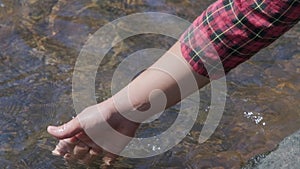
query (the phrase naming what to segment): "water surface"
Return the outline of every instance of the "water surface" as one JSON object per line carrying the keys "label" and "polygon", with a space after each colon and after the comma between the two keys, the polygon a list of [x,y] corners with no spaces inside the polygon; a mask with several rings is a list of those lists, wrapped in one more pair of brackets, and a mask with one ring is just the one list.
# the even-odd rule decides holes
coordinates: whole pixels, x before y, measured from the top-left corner
{"label": "water surface", "polygon": [[[71,82],[73,69],[80,50],[88,37],[105,24],[122,16],[138,12],[157,11],[176,15],[192,22],[212,1],[191,1],[150,0],[118,1],[84,0],[80,1],[70,0],[14,0],[0,0],[0,144],[0,168],[7,168],[82,168],[86,168],[74,162],[66,163],[62,158],[53,156],[51,152],[57,141],[46,133],[46,127],[50,124],[60,124],[70,119],[75,113],[72,106],[71,91]],[[229,90],[224,114],[219,126],[216,131],[208,141],[202,144],[197,143],[198,136],[209,109],[210,92],[209,86],[201,91],[201,107],[200,114],[193,129],[182,142],[169,151],[161,155],[145,159],[133,159],[121,158],[114,164],[113,168],[240,168],[256,155],[268,152],[274,149],[283,138],[300,129],[300,115],[299,111],[300,89],[300,25],[298,24],[290,31],[270,46],[230,73],[227,80]],[[99,67],[96,82],[96,95],[99,102],[109,97],[111,78],[114,70],[123,59],[132,52],[142,49],[152,47],[167,49],[174,43],[174,39],[157,35],[141,35],[126,40],[120,43],[113,48]],[[175,106],[164,113],[161,118],[150,124],[142,126],[137,135],[148,137],[163,131],[173,123],[179,106]],[[96,161],[93,167],[100,166]]]}

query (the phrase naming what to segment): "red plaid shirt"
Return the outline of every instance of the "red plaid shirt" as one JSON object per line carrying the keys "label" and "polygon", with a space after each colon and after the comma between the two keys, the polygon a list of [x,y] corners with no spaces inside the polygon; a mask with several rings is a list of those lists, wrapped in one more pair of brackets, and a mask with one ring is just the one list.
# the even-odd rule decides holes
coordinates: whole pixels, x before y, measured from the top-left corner
{"label": "red plaid shirt", "polygon": [[[269,45],[298,22],[300,18],[300,0],[218,0],[207,8],[193,23],[185,32],[181,38],[181,50],[184,57],[191,65],[195,71],[202,75],[215,79],[220,77],[235,67],[241,63],[247,60],[261,49]],[[224,73],[217,73],[220,71]]]}

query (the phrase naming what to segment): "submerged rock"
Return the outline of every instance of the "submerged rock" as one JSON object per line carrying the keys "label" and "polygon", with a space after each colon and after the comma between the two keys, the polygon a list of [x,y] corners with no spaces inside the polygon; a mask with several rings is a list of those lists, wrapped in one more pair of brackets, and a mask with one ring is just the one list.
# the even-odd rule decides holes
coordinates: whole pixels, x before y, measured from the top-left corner
{"label": "submerged rock", "polygon": [[299,130],[287,138],[286,138],[281,142],[276,150],[272,152],[264,158],[260,159],[258,163],[254,164],[256,166],[252,167],[248,167],[250,168],[257,169],[266,169],[271,168],[269,169],[285,168],[294,169],[299,168],[300,164],[300,130]]}

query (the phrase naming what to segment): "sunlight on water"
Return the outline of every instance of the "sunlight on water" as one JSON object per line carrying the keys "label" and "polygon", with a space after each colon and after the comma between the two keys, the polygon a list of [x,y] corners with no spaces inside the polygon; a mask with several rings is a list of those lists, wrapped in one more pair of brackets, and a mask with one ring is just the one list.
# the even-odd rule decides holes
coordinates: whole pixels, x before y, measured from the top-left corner
{"label": "sunlight on water", "polygon": [[262,122],[262,125],[266,125],[266,123],[261,120],[263,120],[263,116],[262,118],[261,113],[246,112],[244,112],[244,116],[248,119],[250,119],[256,123],[256,124],[260,124],[258,123]]}

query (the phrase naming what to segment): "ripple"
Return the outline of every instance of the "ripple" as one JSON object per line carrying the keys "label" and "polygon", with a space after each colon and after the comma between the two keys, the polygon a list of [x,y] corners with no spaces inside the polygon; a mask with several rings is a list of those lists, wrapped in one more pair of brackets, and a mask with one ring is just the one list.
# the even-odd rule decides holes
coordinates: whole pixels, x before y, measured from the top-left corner
{"label": "ripple", "polygon": [[50,82],[46,81],[48,82],[43,82],[38,84],[34,84],[34,86],[32,86],[32,88],[28,98],[29,99],[31,104],[40,104],[44,105],[58,102],[59,98],[59,96],[63,94],[63,90],[65,90],[65,87],[55,82]]}
{"label": "ripple", "polygon": [[18,90],[19,91],[14,91],[16,92],[12,95],[9,95],[9,92],[8,94],[9,96],[0,97],[0,108],[1,106],[0,114],[5,114],[13,117],[13,116],[17,114],[23,110],[25,105],[26,105],[26,102],[28,94],[29,93],[25,92]]}

